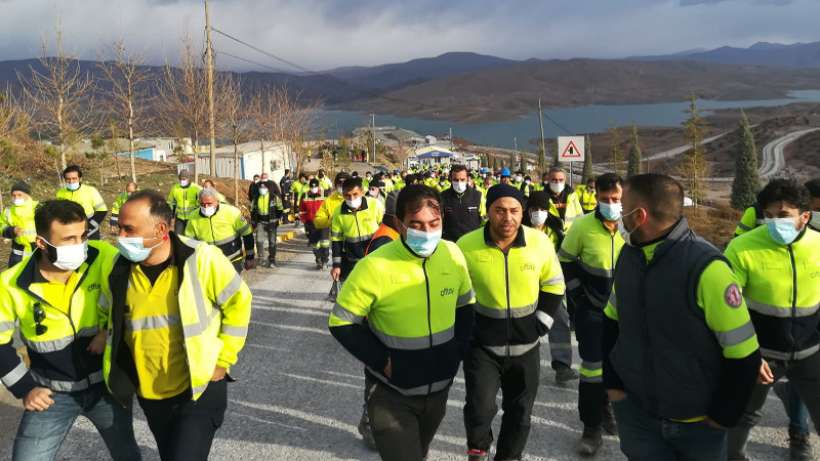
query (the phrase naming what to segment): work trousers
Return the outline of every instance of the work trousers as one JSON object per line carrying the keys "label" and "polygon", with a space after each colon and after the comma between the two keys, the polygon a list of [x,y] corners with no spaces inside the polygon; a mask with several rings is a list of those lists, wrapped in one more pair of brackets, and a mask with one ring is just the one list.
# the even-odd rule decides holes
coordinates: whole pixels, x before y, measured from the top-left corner
{"label": "work trousers", "polygon": [[178,216],[177,218],[175,218],[174,228],[174,232],[178,235],[184,235],[184,232],[187,225],[187,220],[180,219]]}
{"label": "work trousers", "polygon": [[621,450],[630,461],[726,461],[726,430],[712,427],[703,422],[693,422],[687,423],[658,418],[649,414],[628,395],[625,399],[612,403],[618,425]]}
{"label": "work trousers", "polygon": [[12,242],[11,250],[9,254],[8,265],[7,267],[10,268],[22,260],[25,256],[25,248],[21,245],[15,242]]}
{"label": "work trousers", "polygon": [[566,297],[558,309],[553,317],[554,323],[548,334],[548,339],[550,350],[552,368],[557,369],[562,366],[571,367],[573,358],[571,338],[570,317],[567,308]]}
{"label": "work trousers", "polygon": [[89,419],[99,432],[108,449],[112,459],[116,461],[132,461],[141,459],[140,452],[134,437],[132,421],[132,412],[115,402],[102,384],[97,384],[86,390],[68,393],[62,392],[54,392],[51,397],[55,403],[45,411],[24,411],[15,439],[12,458],[15,461],[49,461],[55,459],[59,449],[77,417],[82,415]]}
{"label": "work trousers", "polygon": [[602,379],[602,342],[604,314],[601,310],[585,303],[579,303],[576,308],[576,334],[581,360],[578,405],[580,418],[586,427],[595,428],[601,425],[604,411],[607,401]]}
{"label": "work trousers", "polygon": [[265,246],[267,243],[268,253],[268,260],[275,263],[277,244],[277,232],[278,226],[276,222],[262,222],[262,221],[257,224],[255,229],[256,251],[256,257],[260,262],[264,261],[265,253]]}
{"label": "work trousers", "polygon": [[308,242],[312,249],[317,263],[325,264],[329,261],[330,255],[330,247],[331,243],[329,237],[329,228],[320,229],[316,229],[313,222],[310,221],[305,223],[305,230],[308,237]]}
{"label": "work trousers", "polygon": [[426,396],[405,396],[378,381],[371,389],[367,402],[367,408],[371,429],[382,461],[422,461],[427,455],[431,443],[445,414],[449,388]]}
{"label": "work trousers", "polygon": [[144,412],[150,429],[156,440],[160,457],[164,461],[207,461],[215,433],[222,424],[227,405],[227,381],[224,379],[217,382],[211,382],[197,401],[191,400],[190,390],[169,399],[158,400],[138,399],[140,405]]}
{"label": "work trousers", "polygon": [[466,403],[464,407],[464,422],[466,430],[468,448],[489,451],[493,439],[492,422],[498,410],[495,399],[500,388],[502,395],[502,405],[503,415],[496,450],[495,461],[522,459],[530,430],[532,409],[538,392],[540,365],[540,353],[538,345],[519,357],[499,357],[487,351],[477,344],[473,344],[464,361],[464,373],[466,385]]}
{"label": "work trousers", "polygon": [[[786,376],[807,408],[817,430],[820,425],[820,351],[804,359],[787,361],[766,359],[776,382]],[[769,391],[773,384],[769,385],[758,384],[754,390],[744,413],[739,423],[729,431],[729,460],[742,459],[746,457],[745,449],[750,430],[758,423],[762,415],[761,410],[765,403]]]}

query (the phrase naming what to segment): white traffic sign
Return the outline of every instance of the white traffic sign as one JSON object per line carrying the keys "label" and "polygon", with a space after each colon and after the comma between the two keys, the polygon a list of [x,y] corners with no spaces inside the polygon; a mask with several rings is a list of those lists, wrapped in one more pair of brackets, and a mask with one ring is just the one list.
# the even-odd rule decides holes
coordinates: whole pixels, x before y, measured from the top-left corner
{"label": "white traffic sign", "polygon": [[585,146],[584,137],[580,136],[562,136],[558,138],[558,144],[559,162],[579,162],[584,161]]}

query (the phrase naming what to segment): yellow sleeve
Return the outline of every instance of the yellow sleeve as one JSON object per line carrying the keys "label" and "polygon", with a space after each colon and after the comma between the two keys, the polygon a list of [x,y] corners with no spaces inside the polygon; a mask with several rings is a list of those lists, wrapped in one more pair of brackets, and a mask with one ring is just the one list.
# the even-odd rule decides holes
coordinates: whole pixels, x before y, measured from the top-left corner
{"label": "yellow sleeve", "polygon": [[739,236],[753,229],[758,225],[756,223],[757,219],[756,212],[754,207],[748,207],[744,212],[735,230],[735,236]]}
{"label": "yellow sleeve", "polygon": [[374,273],[380,276],[381,272],[370,268],[370,258],[359,261],[343,284],[329,318],[329,328],[355,324],[360,324],[369,314],[379,296],[378,289],[381,281],[373,277]]}
{"label": "yellow sleeve", "polygon": [[94,204],[94,209],[96,212],[103,211],[108,211],[108,209],[103,198],[97,189],[95,188],[92,196]]}
{"label": "yellow sleeve", "polygon": [[561,262],[576,262],[581,253],[582,249],[582,242],[581,227],[575,226],[570,228],[566,235],[558,252],[558,256]]}
{"label": "yellow sleeve", "polygon": [[0,213],[0,233],[4,232],[6,228],[10,226],[10,217],[8,216],[10,213],[10,208],[8,207]]}
{"label": "yellow sleeve", "polygon": [[190,238],[197,239],[195,229],[193,225],[193,220],[189,218],[186,222],[186,226],[183,235]]}
{"label": "yellow sleeve", "polygon": [[176,204],[175,196],[174,194],[175,186],[172,186],[172,187],[168,194],[167,200],[166,200],[168,204],[172,209],[175,208]]}
{"label": "yellow sleeve", "polygon": [[540,290],[546,293],[558,295],[564,295],[566,289],[565,282],[558,258],[550,242],[545,237],[542,251],[546,260],[542,267],[540,278]]}
{"label": "yellow sleeve", "polygon": [[251,315],[252,293],[241,277],[233,268],[232,263],[215,247],[207,246],[208,259],[211,287],[207,290],[213,296],[211,300],[214,306],[220,310],[222,315],[222,321],[219,338],[224,343],[216,364],[221,367],[228,368],[237,362],[239,353],[245,345]]}
{"label": "yellow sleeve", "polygon": [[253,230],[249,223],[245,219],[243,215],[237,210],[238,213],[237,218],[234,224],[234,230],[238,236],[246,236],[252,234]]}
{"label": "yellow sleeve", "polygon": [[331,219],[331,233],[331,242],[342,242],[344,239],[343,230],[341,222],[341,214],[336,214]]}
{"label": "yellow sleeve", "polygon": [[15,305],[10,296],[8,290],[4,289],[0,291],[0,345],[5,345],[11,343],[15,329],[15,324],[17,317],[15,310]]}
{"label": "yellow sleeve", "polygon": [[314,221],[314,226],[318,229],[323,229],[331,227],[331,216],[330,214],[332,210],[329,210],[327,198],[322,204],[316,214]]}
{"label": "yellow sleeve", "polygon": [[756,351],[759,347],[754,328],[737,279],[729,266],[723,260],[717,260],[710,263],[702,273],[697,287],[697,303],[704,310],[707,326],[714,332],[723,351],[723,357],[730,359],[741,359],[747,357]]}
{"label": "yellow sleeve", "polygon": [[734,240],[729,243],[724,255],[728,260],[732,270],[739,285],[742,289],[746,286],[748,279],[748,271],[746,266],[741,259],[737,251],[737,246]]}
{"label": "yellow sleeve", "polygon": [[457,245],[453,244],[451,247],[456,265],[462,276],[462,281],[458,294],[457,308],[466,306],[477,303],[469,272],[464,256],[460,249]]}

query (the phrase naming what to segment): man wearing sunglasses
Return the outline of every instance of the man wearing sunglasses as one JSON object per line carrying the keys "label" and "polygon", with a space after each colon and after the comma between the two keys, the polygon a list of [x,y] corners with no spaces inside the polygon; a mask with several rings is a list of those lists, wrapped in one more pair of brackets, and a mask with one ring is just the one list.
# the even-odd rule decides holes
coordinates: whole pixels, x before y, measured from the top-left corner
{"label": "man wearing sunglasses", "polygon": [[[13,460],[53,460],[76,417],[81,415],[91,420],[100,433],[114,460],[140,460],[140,455],[134,438],[131,411],[114,402],[103,386],[102,363],[108,308],[102,293],[107,290],[105,278],[110,271],[117,253],[115,248],[104,242],[88,241],[88,222],[82,206],[69,200],[51,200],[41,204],[35,211],[36,247],[34,253],[0,275],[0,381],[18,398],[22,399],[25,409],[14,443]],[[30,369],[19,357],[11,344],[16,322],[31,362]]]}

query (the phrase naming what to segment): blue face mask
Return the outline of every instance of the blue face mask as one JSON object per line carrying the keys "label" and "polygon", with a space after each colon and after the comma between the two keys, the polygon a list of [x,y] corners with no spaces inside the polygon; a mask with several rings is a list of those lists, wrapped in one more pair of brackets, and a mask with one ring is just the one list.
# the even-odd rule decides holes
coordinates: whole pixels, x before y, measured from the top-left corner
{"label": "blue face mask", "polygon": [[598,205],[599,210],[603,218],[608,221],[617,221],[621,217],[622,207],[622,203],[609,203],[599,202]]}
{"label": "blue face mask", "polygon": [[795,240],[800,233],[795,224],[794,218],[766,218],[765,220],[769,234],[774,241],[782,245],[789,245]]}
{"label": "blue face mask", "polygon": [[66,188],[70,191],[75,191],[79,189],[80,187],[80,183],[78,182],[76,183],[68,183],[66,184]]}
{"label": "blue face mask", "polygon": [[414,229],[408,228],[405,243],[416,255],[426,258],[432,255],[435,251],[442,237],[442,229],[432,232],[426,232]]}
{"label": "blue face mask", "polygon": [[121,254],[127,259],[135,263],[140,263],[147,259],[150,255],[152,250],[162,244],[161,242],[147,249],[144,245],[144,237],[118,237],[117,243],[117,247]]}

